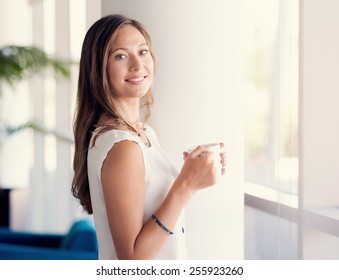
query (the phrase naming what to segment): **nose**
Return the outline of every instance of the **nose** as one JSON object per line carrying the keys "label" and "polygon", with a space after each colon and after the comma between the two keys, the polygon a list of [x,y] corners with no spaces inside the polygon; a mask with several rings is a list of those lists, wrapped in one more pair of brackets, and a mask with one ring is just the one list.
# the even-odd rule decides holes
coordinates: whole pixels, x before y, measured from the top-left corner
{"label": "nose", "polygon": [[134,72],[136,72],[140,70],[141,68],[142,70],[143,64],[140,57],[135,55],[131,57],[130,64],[130,70]]}

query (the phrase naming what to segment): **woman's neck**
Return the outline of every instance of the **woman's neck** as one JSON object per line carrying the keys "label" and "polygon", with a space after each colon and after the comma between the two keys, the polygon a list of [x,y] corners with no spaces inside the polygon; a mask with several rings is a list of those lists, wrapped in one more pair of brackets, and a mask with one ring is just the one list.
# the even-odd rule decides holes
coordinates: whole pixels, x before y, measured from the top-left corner
{"label": "woman's neck", "polygon": [[118,109],[121,116],[126,122],[132,125],[137,124],[140,118],[139,99],[137,101],[135,100],[123,101],[119,101],[119,105],[120,105]]}
{"label": "woman's neck", "polygon": [[111,119],[111,117],[107,114],[103,113],[99,118],[97,125],[100,126],[112,125],[113,124],[117,126],[117,128],[123,123],[127,124],[133,127],[140,127],[139,113],[140,113],[139,107],[139,103],[134,102],[123,102],[119,100],[116,104],[116,111],[120,116],[120,122],[119,119]]}

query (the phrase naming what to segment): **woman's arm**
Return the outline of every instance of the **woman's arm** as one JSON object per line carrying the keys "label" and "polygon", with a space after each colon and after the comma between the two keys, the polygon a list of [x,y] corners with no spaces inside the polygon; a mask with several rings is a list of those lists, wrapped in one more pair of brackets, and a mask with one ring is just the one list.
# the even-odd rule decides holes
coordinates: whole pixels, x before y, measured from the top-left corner
{"label": "woman's arm", "polygon": [[[113,146],[106,158],[103,164],[101,175],[108,218],[112,236],[116,250],[119,259],[151,259],[157,254],[169,235],[166,231],[161,228],[156,222],[151,219],[144,224],[143,222],[145,187],[144,183],[145,173],[143,157],[141,150],[137,143],[129,141],[121,141]],[[213,162],[213,158],[205,148],[199,147],[186,158],[183,168],[164,201],[154,215],[167,227],[172,230],[181,212],[195,191],[202,188],[213,185],[216,179],[216,173]],[[197,156],[203,152],[205,156]]]}

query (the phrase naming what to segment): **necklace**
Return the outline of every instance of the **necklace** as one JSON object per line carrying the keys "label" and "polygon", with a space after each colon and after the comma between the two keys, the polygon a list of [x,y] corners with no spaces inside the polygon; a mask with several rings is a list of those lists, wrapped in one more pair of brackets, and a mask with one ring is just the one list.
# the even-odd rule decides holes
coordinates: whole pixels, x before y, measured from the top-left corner
{"label": "necklace", "polygon": [[145,134],[146,128],[140,128],[138,125],[137,128],[134,127],[139,138],[143,141],[143,143],[146,147],[150,147],[151,146],[149,141],[147,135],[145,135],[146,141],[147,142],[144,142],[142,137],[141,130],[143,130]]}
{"label": "necklace", "polygon": [[138,117],[134,122],[130,122],[127,117],[124,113],[123,110],[119,110],[121,115],[122,115],[122,118],[118,118],[114,121],[116,122],[118,126],[123,126],[129,130],[135,132],[136,134],[141,140],[146,147],[150,147],[151,145],[151,144],[146,134],[144,138],[147,140],[145,142],[142,136],[142,130],[146,132],[146,128],[142,127],[140,127],[140,120]]}
{"label": "necklace", "polygon": [[[140,128],[140,121],[139,117],[133,122],[129,121],[126,115],[122,109],[120,112],[120,113],[128,124],[137,134],[140,139],[143,140],[142,138],[141,130],[145,131],[146,129],[144,127]],[[145,142],[143,141],[144,145],[148,147],[150,147],[151,146],[149,141],[146,135],[145,136],[145,137],[147,141]]]}

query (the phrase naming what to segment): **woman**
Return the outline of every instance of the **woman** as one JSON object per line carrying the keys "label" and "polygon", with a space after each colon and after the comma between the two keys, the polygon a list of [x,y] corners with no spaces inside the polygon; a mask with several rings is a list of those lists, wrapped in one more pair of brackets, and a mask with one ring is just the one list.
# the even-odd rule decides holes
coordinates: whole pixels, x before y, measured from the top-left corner
{"label": "woman", "polygon": [[225,161],[225,153],[221,154],[222,171],[216,170],[213,160],[213,153],[206,147],[199,147],[189,154],[184,153],[184,162],[181,172],[177,173],[159,144],[152,128],[144,123],[150,117],[150,108],[153,102],[152,91],[155,57],[149,34],[140,23],[120,15],[111,15],[98,20],[88,31],[84,39],[81,56],[74,130],[75,139],[74,174],[72,189],[74,195],[89,214],[93,213],[98,238],[100,259],[186,259],[183,213],[183,209],[196,191],[215,184],[218,171],[224,173]]}

